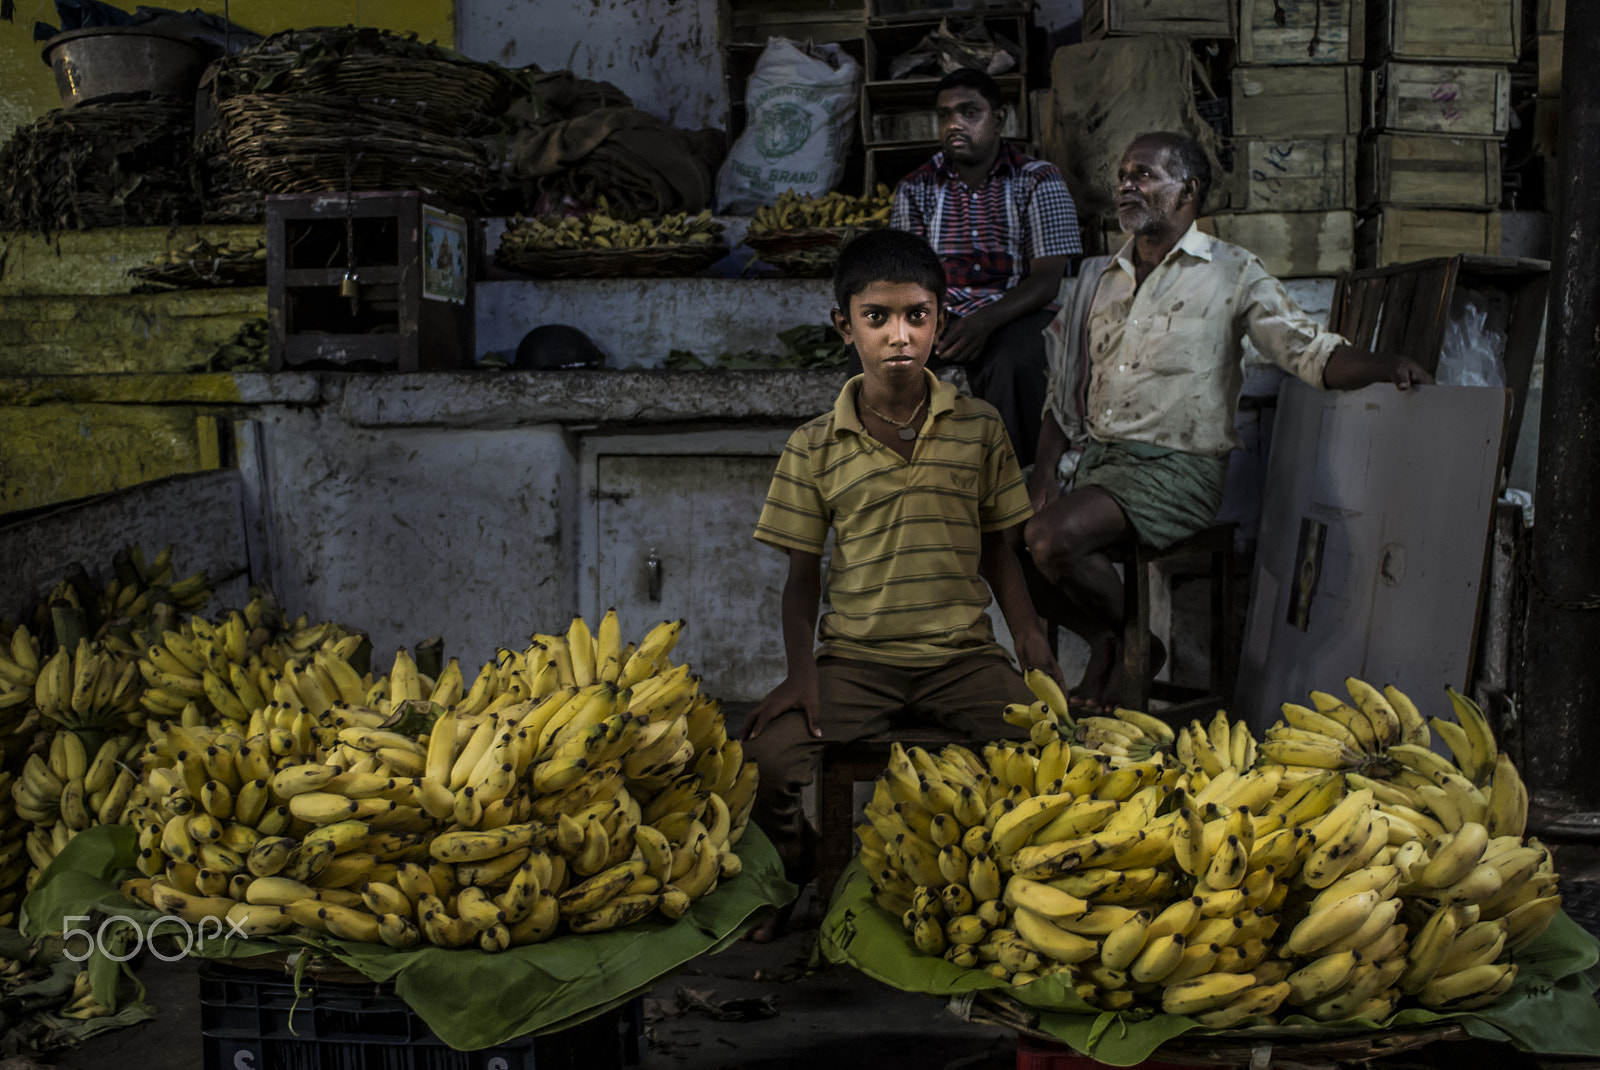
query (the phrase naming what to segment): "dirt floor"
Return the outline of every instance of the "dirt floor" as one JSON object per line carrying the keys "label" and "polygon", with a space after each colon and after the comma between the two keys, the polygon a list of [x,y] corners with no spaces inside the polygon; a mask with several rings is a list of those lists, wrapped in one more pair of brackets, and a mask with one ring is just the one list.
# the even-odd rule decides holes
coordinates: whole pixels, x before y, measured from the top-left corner
{"label": "dirt floor", "polygon": [[[642,1070],[809,1070],[820,1067],[916,1067],[920,1070],[1008,1070],[1016,1065],[1015,1033],[969,1023],[952,1016],[936,998],[895,991],[847,968],[807,972],[818,912],[808,891],[798,911],[796,931],[766,946],[743,942],[719,954],[694,960],[683,971],[662,981],[644,1000],[649,1043]],[[204,1065],[196,968],[192,961],[167,964],[145,956],[137,972],[157,1019],[95,1038],[75,1050],[52,1053],[36,1062],[0,1061],[0,1070],[30,1070],[38,1065],[70,1070],[196,1070]],[[253,1065],[215,1070],[275,1070]]]}

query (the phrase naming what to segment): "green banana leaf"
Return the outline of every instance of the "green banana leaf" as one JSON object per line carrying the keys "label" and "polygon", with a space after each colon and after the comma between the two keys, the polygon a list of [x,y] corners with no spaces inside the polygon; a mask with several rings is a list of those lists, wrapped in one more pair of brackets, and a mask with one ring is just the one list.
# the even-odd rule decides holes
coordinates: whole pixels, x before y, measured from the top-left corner
{"label": "green banana leaf", "polygon": [[[212,936],[195,940],[191,953],[202,958],[233,959],[298,950],[326,955],[376,982],[393,982],[396,991],[443,1041],[457,1049],[472,1050],[500,1044],[518,1036],[566,1029],[625,1002],[701,954],[719,951],[743,936],[763,910],[790,902],[798,892],[784,877],[775,849],[755,825],[749,825],[737,848],[743,871],[694,904],[684,918],[674,921],[652,919],[606,933],[558,936],[546,942],[489,954],[476,950],[421,947],[404,951],[309,934],[250,939]],[[129,827],[100,826],[78,834],[42,875],[23,905],[20,922],[24,935],[34,936],[76,927],[102,932],[101,921],[64,923],[63,919],[93,913],[109,918],[107,934],[123,926],[143,932],[160,914],[117,890],[137,857],[136,833]],[[162,934],[182,933],[170,923],[161,927]]]}
{"label": "green banana leaf", "polygon": [[[1037,1029],[1102,1063],[1128,1067],[1147,1060],[1167,1040],[1204,1028],[1192,1019],[1149,1010],[1115,1013],[1096,1010],[1079,999],[1061,976],[1048,976],[1018,988],[976,969],[963,968],[917,950],[899,920],[874,902],[869,878],[857,860],[842,876],[819,932],[818,951],[829,962],[847,964],[892,988],[956,998],[982,991],[1024,1005],[1037,1013]],[[1288,1014],[1277,1025],[1228,1031],[1227,1036],[1283,1043],[1326,1040],[1361,1031],[1403,1029],[1456,1022],[1474,1037],[1511,1043],[1523,1050],[1546,1054],[1600,1055],[1600,1009],[1594,996],[1600,985],[1600,942],[1562,913],[1534,943],[1516,956],[1520,971],[1512,991],[1494,1005],[1471,1012],[1440,1013],[1420,1008],[1405,1008],[1383,1022],[1355,1021],[1331,1025]]]}

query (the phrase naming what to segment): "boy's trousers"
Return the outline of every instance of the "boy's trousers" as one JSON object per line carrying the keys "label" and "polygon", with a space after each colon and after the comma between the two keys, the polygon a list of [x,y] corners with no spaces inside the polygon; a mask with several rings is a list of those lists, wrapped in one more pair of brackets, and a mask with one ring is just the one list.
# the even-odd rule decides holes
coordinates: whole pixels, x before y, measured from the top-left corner
{"label": "boy's trousers", "polygon": [[1018,672],[1003,655],[966,656],[932,668],[909,669],[829,656],[818,657],[821,738],[811,736],[803,711],[792,710],[771,720],[756,739],[744,743],[744,757],[759,763],[759,786],[751,818],[770,837],[792,874],[797,866],[805,821],[801,808],[801,788],[817,779],[824,745],[855,740],[914,722],[937,725],[963,733],[979,744],[999,738],[1026,738],[1026,732],[1002,720],[1002,711],[1009,702],[1032,703],[1035,698]]}

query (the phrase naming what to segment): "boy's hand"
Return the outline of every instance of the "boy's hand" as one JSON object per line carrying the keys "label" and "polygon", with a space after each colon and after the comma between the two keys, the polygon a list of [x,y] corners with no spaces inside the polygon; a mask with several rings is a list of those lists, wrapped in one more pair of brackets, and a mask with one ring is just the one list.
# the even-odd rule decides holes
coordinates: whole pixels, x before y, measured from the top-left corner
{"label": "boy's hand", "polygon": [[1056,475],[1057,464],[1050,464],[1046,467],[1042,461],[1037,461],[1030,477],[1029,489],[1030,503],[1034,514],[1038,514],[1061,497],[1061,487]]}
{"label": "boy's hand", "polygon": [[1034,628],[1029,634],[1015,638],[1015,651],[1023,674],[1036,668],[1054,678],[1065,692],[1067,686],[1055,655],[1042,631]]}
{"label": "boy's hand", "polygon": [[816,677],[814,672],[807,677],[788,676],[751,710],[747,717],[740,737],[745,740],[756,739],[772,720],[794,709],[799,709],[804,713],[811,736],[820,738],[819,716],[820,702]]}
{"label": "boy's hand", "polygon": [[950,322],[936,346],[936,354],[944,360],[961,364],[969,363],[981,355],[991,332],[985,319],[977,313]]}

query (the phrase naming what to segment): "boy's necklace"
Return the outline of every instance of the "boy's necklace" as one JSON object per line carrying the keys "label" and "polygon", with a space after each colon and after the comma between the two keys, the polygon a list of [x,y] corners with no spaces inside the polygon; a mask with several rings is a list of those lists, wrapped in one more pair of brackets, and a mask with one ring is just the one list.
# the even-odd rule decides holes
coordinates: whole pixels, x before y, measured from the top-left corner
{"label": "boy's necklace", "polygon": [[928,398],[926,392],[908,419],[902,422],[884,414],[868,403],[863,396],[857,394],[857,400],[870,412],[881,420],[897,427],[899,437],[905,441],[910,441],[916,438],[918,430],[910,425],[918,418],[927,402]]}

